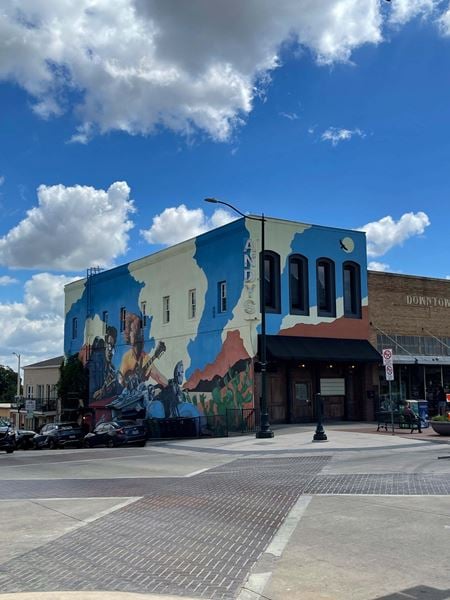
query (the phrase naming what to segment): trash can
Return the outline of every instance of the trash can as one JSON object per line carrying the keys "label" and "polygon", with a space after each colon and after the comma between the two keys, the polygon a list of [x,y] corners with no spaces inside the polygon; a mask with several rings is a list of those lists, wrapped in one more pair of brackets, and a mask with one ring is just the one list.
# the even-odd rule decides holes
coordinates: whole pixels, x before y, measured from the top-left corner
{"label": "trash can", "polygon": [[425,428],[429,427],[428,404],[427,400],[406,400],[410,405],[410,406],[413,411],[420,419],[421,428]]}

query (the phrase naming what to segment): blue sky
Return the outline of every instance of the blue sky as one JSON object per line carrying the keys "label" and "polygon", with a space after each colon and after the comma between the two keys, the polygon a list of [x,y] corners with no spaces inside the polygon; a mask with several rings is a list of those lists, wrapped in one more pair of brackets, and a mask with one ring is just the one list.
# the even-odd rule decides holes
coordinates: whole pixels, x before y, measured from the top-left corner
{"label": "blue sky", "polygon": [[17,365],[12,352],[20,352],[26,364],[62,353],[63,285],[96,264],[105,267],[124,263],[228,221],[232,217],[201,200],[211,195],[237,205],[242,211],[343,228],[366,228],[370,263],[374,269],[444,278],[448,277],[450,103],[450,3],[436,0],[329,0],[237,1],[224,3],[193,0],[182,7],[173,0],[58,0],[7,0],[0,21],[0,148],[0,364]]}

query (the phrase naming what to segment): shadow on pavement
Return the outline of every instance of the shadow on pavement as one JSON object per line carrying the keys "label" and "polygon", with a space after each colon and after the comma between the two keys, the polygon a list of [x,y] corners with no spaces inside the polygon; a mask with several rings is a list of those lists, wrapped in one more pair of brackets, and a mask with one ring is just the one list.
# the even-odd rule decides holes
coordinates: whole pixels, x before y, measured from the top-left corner
{"label": "shadow on pavement", "polygon": [[411,588],[410,588],[384,596],[377,596],[375,600],[446,600],[450,599],[450,589],[445,590],[441,590],[427,586],[416,586]]}

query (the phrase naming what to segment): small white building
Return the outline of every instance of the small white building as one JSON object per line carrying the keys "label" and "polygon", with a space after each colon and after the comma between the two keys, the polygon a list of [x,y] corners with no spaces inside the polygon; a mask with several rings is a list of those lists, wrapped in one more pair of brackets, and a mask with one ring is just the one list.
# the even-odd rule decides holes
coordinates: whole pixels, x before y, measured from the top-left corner
{"label": "small white building", "polygon": [[52,422],[56,420],[58,409],[56,385],[60,377],[59,369],[63,360],[64,356],[59,356],[53,358],[29,365],[23,367],[23,396],[18,400],[16,400],[11,411],[11,419],[16,427],[38,430],[43,425],[48,422]]}

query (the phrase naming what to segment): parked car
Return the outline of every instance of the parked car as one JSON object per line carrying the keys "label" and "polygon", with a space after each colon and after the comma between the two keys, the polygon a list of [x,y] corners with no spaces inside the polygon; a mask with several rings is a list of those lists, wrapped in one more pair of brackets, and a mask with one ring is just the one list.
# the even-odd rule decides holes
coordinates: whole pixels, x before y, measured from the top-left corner
{"label": "parked car", "polygon": [[147,437],[147,428],[143,425],[138,425],[135,421],[127,420],[115,420],[110,422],[106,422],[98,424],[93,432],[87,434],[84,439],[84,446],[89,447],[103,445],[111,448],[117,446],[131,444],[136,444],[140,446],[145,446]]}
{"label": "parked car", "polygon": [[45,448],[54,449],[62,447],[71,446],[82,447],[84,434],[80,426],[75,422],[65,422],[61,423],[48,423],[42,427],[40,433],[36,434],[33,439],[34,448],[38,449]]}
{"label": "parked car", "polygon": [[0,451],[6,451],[6,453],[13,453],[15,448],[15,437],[14,430],[7,421],[0,420]]}
{"label": "parked car", "polygon": [[36,432],[31,430],[19,429],[15,429],[15,449],[30,449],[34,447],[34,439]]}

